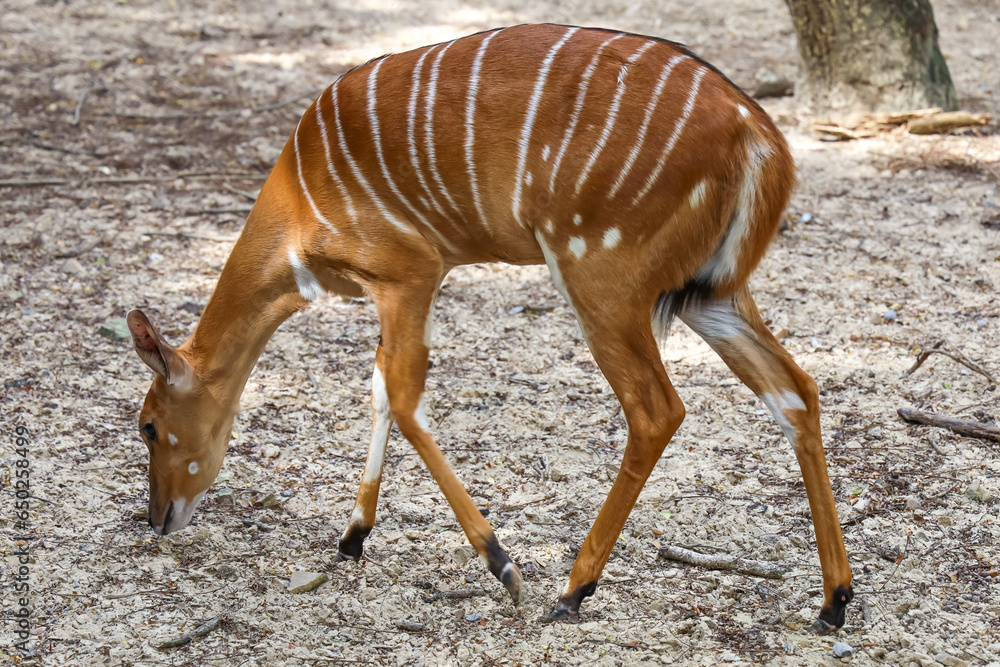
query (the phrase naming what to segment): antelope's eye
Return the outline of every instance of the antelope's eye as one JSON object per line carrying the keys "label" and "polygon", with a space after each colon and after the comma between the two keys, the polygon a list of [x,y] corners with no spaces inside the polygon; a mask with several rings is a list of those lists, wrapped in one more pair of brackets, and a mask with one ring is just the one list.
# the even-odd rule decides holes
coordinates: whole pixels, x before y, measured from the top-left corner
{"label": "antelope's eye", "polygon": [[141,425],[140,430],[146,437],[150,442],[156,441],[157,434],[156,429],[154,423],[149,422]]}

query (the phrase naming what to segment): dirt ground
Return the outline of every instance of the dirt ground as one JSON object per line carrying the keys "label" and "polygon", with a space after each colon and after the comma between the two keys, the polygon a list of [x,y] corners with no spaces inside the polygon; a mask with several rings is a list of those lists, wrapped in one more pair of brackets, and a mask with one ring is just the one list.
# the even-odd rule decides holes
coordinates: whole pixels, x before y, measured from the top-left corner
{"label": "dirt ground", "polygon": [[[842,632],[822,639],[804,633],[822,604],[820,569],[805,494],[793,453],[764,407],[689,330],[676,324],[663,356],[689,413],[638,501],[580,625],[541,625],[618,469],[626,437],[625,420],[543,267],[471,266],[453,271],[440,294],[429,384],[431,424],[457,472],[526,576],[527,600],[516,610],[466,542],[440,492],[408,444],[393,433],[377,523],[362,563],[336,563],[336,543],[351,510],[370,430],[368,391],[379,327],[372,305],[327,297],[280,327],[250,380],[222,474],[189,528],[159,539],[135,513],[147,503],[146,456],[135,421],[151,376],[126,342],[97,335],[101,324],[141,306],[176,344],[191,333],[244,220],[246,209],[306,104],[340,72],[371,57],[499,25],[543,20],[618,28],[682,41],[748,88],[761,67],[794,79],[797,52],[786,8],[779,0],[607,3],[588,0],[459,3],[454,0],[207,2],[5,0],[0,11],[0,179],[22,181],[0,186],[0,352],[4,565],[0,662],[53,665],[315,665],[717,664],[834,665],[833,642],[850,643],[858,665],[1000,664],[1000,522],[1000,444],[900,421],[895,409],[905,405],[996,424],[1000,401],[996,383],[941,354],[905,377],[918,352],[940,342],[1000,379],[1000,139],[993,126],[948,136],[916,137],[897,131],[843,144],[821,141],[791,98],[764,102],[791,142],[801,175],[783,231],[751,282],[766,319],[820,388],[828,460],[858,594]],[[994,0],[936,1],[942,45],[964,109],[1000,114],[1000,4]],[[15,652],[12,470],[15,422],[31,431],[32,657]],[[791,569],[781,582],[658,560],[657,547],[668,543],[776,562]],[[312,593],[286,593],[290,574],[299,570],[328,573],[330,580]],[[180,648],[156,648],[221,614],[218,628]],[[964,494],[977,481],[993,496],[982,503]],[[431,591],[471,591],[471,596],[428,600]],[[272,492],[280,504],[258,509],[252,501]]]}

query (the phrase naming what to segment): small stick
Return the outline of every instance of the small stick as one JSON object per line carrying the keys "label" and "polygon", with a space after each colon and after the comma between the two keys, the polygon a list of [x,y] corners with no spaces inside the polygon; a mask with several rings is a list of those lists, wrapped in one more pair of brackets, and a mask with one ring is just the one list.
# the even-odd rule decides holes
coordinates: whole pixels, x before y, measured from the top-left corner
{"label": "small stick", "polygon": [[485,595],[484,590],[472,589],[459,589],[461,590],[442,591],[438,591],[426,596],[421,597],[424,602],[432,602],[441,599],[465,599]]}
{"label": "small stick", "polygon": [[952,352],[939,348],[943,343],[939,341],[929,349],[924,350],[918,355],[916,360],[911,368],[904,372],[903,377],[909,376],[921,366],[931,354],[941,354],[950,358],[973,371],[984,376],[993,384],[997,384],[997,381],[986,371],[981,367],[968,359],[962,354],[958,352]]}
{"label": "small stick", "polygon": [[226,236],[194,232],[174,231],[157,231],[154,230],[142,232],[147,235],[156,236],[181,237],[186,238],[205,240],[220,242],[231,242],[238,239],[238,235]]}
{"label": "small stick", "polygon": [[659,557],[687,563],[701,567],[724,570],[732,570],[744,574],[772,579],[783,579],[787,570],[771,563],[740,558],[725,554],[704,554],[672,545],[667,545],[659,548]]}
{"label": "small stick", "polygon": [[204,637],[212,631],[217,628],[223,615],[219,615],[200,625],[192,632],[166,641],[157,646],[158,650],[163,650],[180,647],[189,643],[196,637]]}
{"label": "small stick", "polygon": [[912,408],[900,407],[896,412],[905,420],[946,429],[961,435],[1000,442],[1000,428],[979,422],[959,419],[921,411]]}
{"label": "small stick", "polygon": [[103,235],[99,235],[94,238],[80,242],[63,253],[57,254],[54,256],[57,258],[72,258],[86,253],[93,249],[104,241]]}
{"label": "small stick", "polygon": [[232,214],[244,215],[249,213],[252,209],[252,207],[231,207],[229,208],[217,208],[195,209],[189,209],[182,211],[182,215],[186,216],[209,215]]}
{"label": "small stick", "polygon": [[236,194],[240,195],[246,198],[251,202],[255,202],[258,196],[251,192],[244,190],[239,189],[232,186],[228,184],[223,184],[224,189]]}

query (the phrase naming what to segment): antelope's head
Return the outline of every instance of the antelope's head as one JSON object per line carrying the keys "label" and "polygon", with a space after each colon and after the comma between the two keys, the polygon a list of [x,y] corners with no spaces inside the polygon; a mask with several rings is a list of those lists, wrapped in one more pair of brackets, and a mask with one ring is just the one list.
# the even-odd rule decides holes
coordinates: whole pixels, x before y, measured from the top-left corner
{"label": "antelope's head", "polygon": [[137,355],[154,371],[155,376],[140,413],[139,434],[149,451],[149,525],[161,536],[187,526],[196,508],[220,470],[231,433],[236,410],[232,405],[223,405],[199,377],[197,370],[182,346],[176,349],[167,344],[140,310],[131,310],[126,317]]}

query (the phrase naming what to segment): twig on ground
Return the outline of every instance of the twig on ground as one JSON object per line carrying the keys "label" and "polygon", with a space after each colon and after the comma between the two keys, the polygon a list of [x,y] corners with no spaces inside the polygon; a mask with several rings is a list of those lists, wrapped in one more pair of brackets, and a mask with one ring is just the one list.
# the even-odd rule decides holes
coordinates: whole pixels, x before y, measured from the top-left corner
{"label": "twig on ground", "polygon": [[984,125],[992,122],[992,116],[987,113],[972,113],[964,111],[945,112],[910,121],[908,127],[909,133],[922,135],[946,133],[963,127]]}
{"label": "twig on ground", "polygon": [[460,590],[442,591],[437,591],[429,595],[421,597],[423,602],[432,602],[441,599],[464,599],[486,595],[485,591],[477,589],[458,589]]}
{"label": "twig on ground", "polygon": [[230,207],[228,208],[216,208],[194,209],[189,209],[182,211],[181,215],[187,216],[208,215],[233,214],[244,215],[249,213],[252,209],[252,207]]}
{"label": "twig on ground", "polygon": [[160,650],[164,650],[183,646],[191,642],[195,637],[204,637],[212,631],[217,628],[223,615],[219,615],[202,624],[197,627],[190,633],[165,641],[156,647]]}
{"label": "twig on ground", "polygon": [[905,407],[899,407],[896,412],[905,420],[946,429],[961,435],[1000,442],[1000,428],[979,422],[954,418]]}
{"label": "twig on ground", "polygon": [[73,258],[88,252],[104,242],[104,236],[99,234],[94,238],[82,241],[71,248],[62,253],[56,254],[54,258]]}
{"label": "twig on ground", "polygon": [[950,358],[973,371],[986,377],[994,385],[998,383],[989,373],[980,366],[971,361],[959,352],[952,352],[947,350],[941,349],[943,342],[939,341],[931,347],[922,351],[917,357],[914,363],[908,370],[904,372],[903,376],[907,377],[917,370],[927,359],[932,354],[941,354]]}
{"label": "twig on ground", "polygon": [[158,231],[152,230],[143,232],[148,235],[175,237],[187,238],[205,240],[220,242],[232,242],[237,240],[239,235],[219,235],[195,232],[177,231]]}
{"label": "twig on ground", "polygon": [[228,184],[223,184],[224,189],[236,194],[240,195],[246,198],[251,202],[255,202],[258,196],[251,192],[244,190],[239,189],[232,186]]}
{"label": "twig on ground", "polygon": [[267,174],[259,173],[217,172],[196,171],[192,172],[182,172],[161,176],[141,176],[137,175],[117,176],[64,178],[60,177],[39,177],[0,179],[0,187],[25,187],[71,185],[106,184],[121,184],[170,181],[180,178],[195,180],[206,180],[214,178],[237,178],[259,180],[266,179]]}
{"label": "twig on ground", "polygon": [[672,545],[667,545],[659,548],[659,557],[713,569],[730,570],[749,575],[773,579],[783,579],[787,570],[771,563],[735,557],[727,554],[704,554]]}
{"label": "twig on ground", "polygon": [[152,590],[137,591],[132,593],[108,595],[103,596],[106,599],[122,599],[138,595],[151,594],[168,594],[172,595],[177,594],[177,591],[166,589],[156,589]]}
{"label": "twig on ground", "polygon": [[108,89],[105,86],[99,85],[90,88],[83,92],[79,98],[73,114],[72,120],[70,122],[71,125],[75,126],[79,125],[81,118],[84,105],[91,93],[104,92]]}

